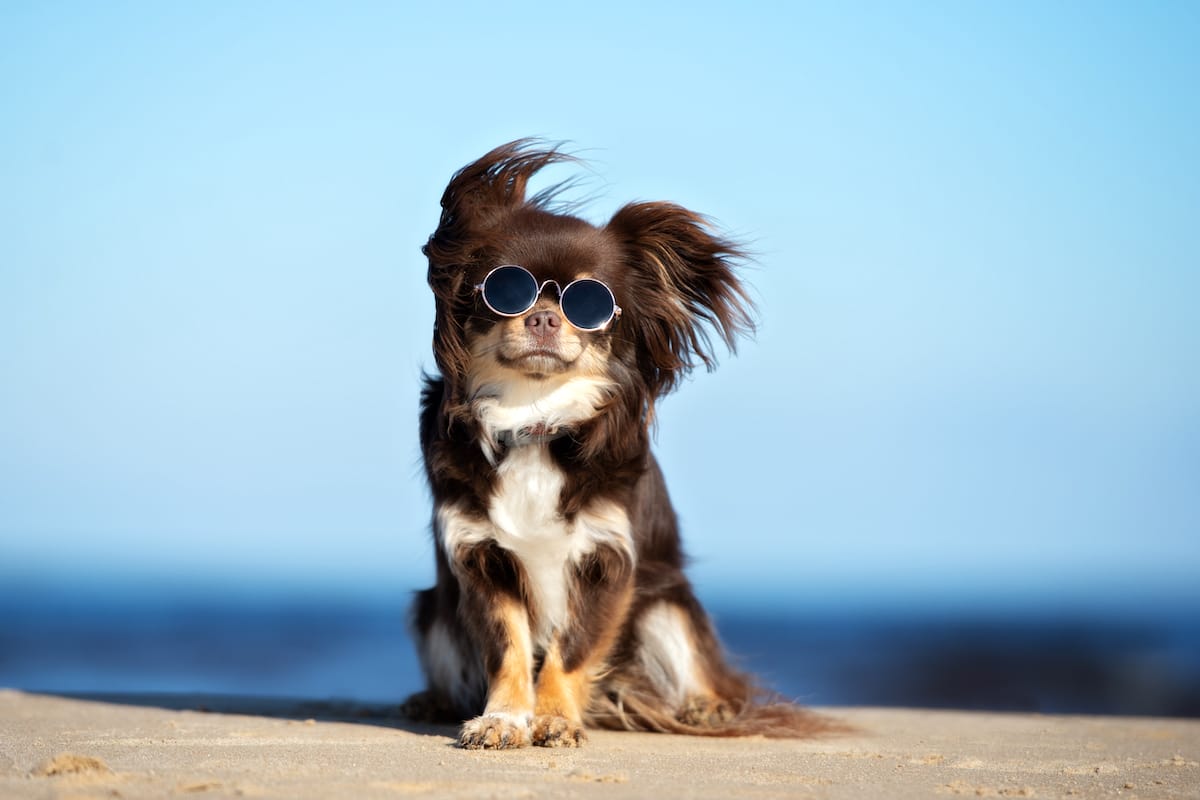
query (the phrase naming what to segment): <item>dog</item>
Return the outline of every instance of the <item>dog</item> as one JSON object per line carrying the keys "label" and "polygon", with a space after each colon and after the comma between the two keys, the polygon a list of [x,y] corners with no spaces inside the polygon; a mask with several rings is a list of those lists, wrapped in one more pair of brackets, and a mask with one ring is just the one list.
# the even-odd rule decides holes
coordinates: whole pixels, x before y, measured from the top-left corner
{"label": "dog", "polygon": [[454,174],[442,197],[440,222],[423,249],[436,305],[433,350],[439,375],[426,376],[420,415],[420,442],[434,509],[436,584],[414,597],[412,628],[428,689],[408,699],[404,710],[418,719],[462,722],[458,743],[466,749],[579,746],[591,727],[710,735],[810,736],[836,727],[822,716],[768,696],[729,663],[687,577],[676,518],[650,444],[656,404],[697,365],[715,366],[714,338],[734,351],[738,337],[753,331],[752,304],[736,270],[746,257],[742,247],[719,234],[707,219],[673,203],[644,202],[625,205],[601,228],[585,222],[559,199],[563,184],[526,197],[528,179],[547,165],[576,160],[557,147],[526,139],[502,145]]}

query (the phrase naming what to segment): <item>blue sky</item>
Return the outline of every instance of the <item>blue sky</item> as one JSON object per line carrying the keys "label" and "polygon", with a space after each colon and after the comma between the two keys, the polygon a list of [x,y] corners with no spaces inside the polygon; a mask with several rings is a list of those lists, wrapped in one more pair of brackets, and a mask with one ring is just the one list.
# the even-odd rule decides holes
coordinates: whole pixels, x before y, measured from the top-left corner
{"label": "blue sky", "polygon": [[0,22],[0,576],[182,580],[416,587],[431,574],[427,498],[418,473],[415,421],[419,373],[428,367],[432,309],[419,248],[436,225],[439,195],[453,170],[499,143],[528,134],[566,140],[590,161],[588,218],[600,223],[628,199],[670,199],[713,216],[760,254],[748,275],[761,304],[762,330],[713,375],[700,374],[662,407],[658,445],[703,590],[830,599],[898,595],[1196,600],[1200,555],[1200,157],[1200,12],[1195,4],[1040,3],[778,4],[453,5],[264,3],[5,3]]}

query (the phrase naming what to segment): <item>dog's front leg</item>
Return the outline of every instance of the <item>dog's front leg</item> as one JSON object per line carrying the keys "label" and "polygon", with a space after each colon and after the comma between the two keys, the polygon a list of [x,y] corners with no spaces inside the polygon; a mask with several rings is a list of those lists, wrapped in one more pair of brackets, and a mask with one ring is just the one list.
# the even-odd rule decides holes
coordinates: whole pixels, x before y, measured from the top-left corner
{"label": "dog's front leg", "polygon": [[596,673],[601,669],[618,636],[632,597],[633,579],[633,563],[626,549],[602,546],[575,565],[570,572],[570,617],[563,629],[556,631],[546,651],[537,680],[535,712],[532,729],[532,740],[535,745],[551,747],[576,747],[586,740],[583,721]]}
{"label": "dog's front leg", "polygon": [[460,732],[460,746],[469,749],[499,749],[523,747],[529,744],[534,707],[533,668],[533,652],[528,612],[521,600],[520,568],[510,554],[492,543],[483,543],[460,554],[458,561],[461,588],[460,616],[480,648],[488,683],[487,701],[483,714],[464,723]]}

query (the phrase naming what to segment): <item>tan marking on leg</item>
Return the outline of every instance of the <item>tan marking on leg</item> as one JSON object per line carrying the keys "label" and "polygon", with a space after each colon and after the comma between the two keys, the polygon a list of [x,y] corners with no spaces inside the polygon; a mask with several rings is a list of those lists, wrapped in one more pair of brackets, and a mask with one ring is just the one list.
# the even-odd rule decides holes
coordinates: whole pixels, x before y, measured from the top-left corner
{"label": "tan marking on leg", "polygon": [[564,671],[560,652],[557,644],[552,644],[544,659],[537,681],[535,712],[532,734],[534,745],[553,747],[577,747],[586,740],[582,719],[592,681],[585,666],[570,673]]}
{"label": "tan marking on leg", "polygon": [[484,714],[465,723],[460,733],[460,746],[469,749],[500,749],[520,747],[529,744],[531,724],[534,706],[534,693],[532,675],[532,648],[528,614],[520,604],[510,599],[500,599],[494,612],[505,633],[508,645],[497,673],[490,678],[488,699]]}
{"label": "tan marking on leg", "polygon": [[491,677],[486,713],[500,712],[525,713],[532,711],[534,698],[532,671],[533,665],[529,618],[525,609],[516,600],[502,599],[497,605],[496,613],[502,624],[508,639],[508,645],[500,668],[496,675]]}
{"label": "tan marking on leg", "polygon": [[537,679],[533,743],[540,746],[555,747],[577,747],[587,739],[583,724],[583,715],[589,705],[592,687],[597,673],[603,670],[608,655],[614,646],[632,599],[632,586],[623,592],[617,605],[619,612],[613,615],[603,630],[599,631],[588,657],[578,666],[569,672],[565,669],[559,641],[553,642],[546,653]]}

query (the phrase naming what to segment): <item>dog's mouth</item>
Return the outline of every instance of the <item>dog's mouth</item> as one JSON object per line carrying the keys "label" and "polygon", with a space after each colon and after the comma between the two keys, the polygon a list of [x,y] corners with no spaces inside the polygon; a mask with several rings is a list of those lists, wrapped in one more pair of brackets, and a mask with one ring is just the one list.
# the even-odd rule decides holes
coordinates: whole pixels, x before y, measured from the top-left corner
{"label": "dog's mouth", "polygon": [[511,366],[519,368],[536,368],[539,372],[548,367],[555,367],[560,370],[569,367],[571,362],[567,359],[559,348],[544,344],[540,344],[522,348],[519,352],[502,355],[502,361],[506,361]]}
{"label": "dog's mouth", "polygon": [[535,340],[522,342],[518,345],[502,348],[497,354],[497,360],[502,366],[530,377],[537,378],[553,375],[560,375],[570,371],[578,354],[571,352],[572,348],[564,347],[561,342]]}
{"label": "dog's mouth", "polygon": [[565,325],[551,334],[541,332],[535,335],[522,319],[514,319],[492,328],[472,344],[472,352],[478,357],[492,361],[504,369],[530,377],[557,375],[562,375],[579,367],[579,359],[588,349],[584,340]]}
{"label": "dog's mouth", "polygon": [[556,346],[548,344],[537,344],[525,348],[523,352],[518,354],[518,358],[543,357],[566,361],[560,348]]}

